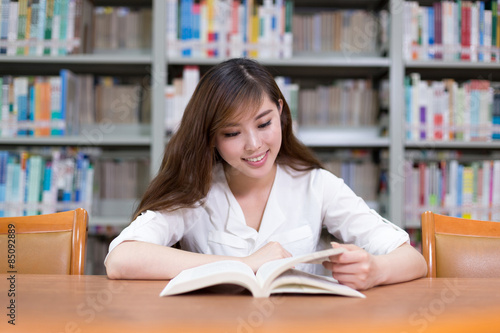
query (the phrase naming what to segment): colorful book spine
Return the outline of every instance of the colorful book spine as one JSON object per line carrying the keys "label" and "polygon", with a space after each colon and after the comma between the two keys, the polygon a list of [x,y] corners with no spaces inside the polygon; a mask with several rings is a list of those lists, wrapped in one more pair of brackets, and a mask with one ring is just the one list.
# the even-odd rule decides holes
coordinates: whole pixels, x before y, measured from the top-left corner
{"label": "colorful book spine", "polygon": [[[46,7],[45,20],[44,39],[45,43],[49,43],[52,39],[53,29],[53,21],[55,4],[56,0],[46,0]],[[45,45],[43,54],[46,55],[50,55],[51,53],[51,48],[49,45]]]}
{"label": "colorful book spine", "polygon": [[7,197],[6,199],[7,179],[7,170],[8,156],[8,152],[4,151],[0,151],[0,217],[2,217],[6,216],[5,213],[6,209],[5,211],[4,204],[6,203]]}
{"label": "colorful book spine", "polygon": [[[17,39],[18,41],[22,41],[26,39],[27,16],[27,10],[28,12],[27,4],[27,0],[19,0],[18,15],[18,20]],[[24,55],[25,53],[25,48],[21,46],[17,47],[16,55]]]}
{"label": "colorful book spine", "polygon": [[55,50],[57,51],[56,54],[61,55],[67,55],[67,48],[64,44],[68,41],[68,36],[69,16],[69,0],[59,0],[60,6],[60,13],[59,36],[59,41],[62,43]]}
{"label": "colorful book spine", "polygon": [[61,76],[53,76],[48,79],[50,90],[50,118],[51,122],[50,129],[50,136],[61,136],[65,134],[64,128],[66,119],[63,110],[62,101],[62,97],[65,92],[62,92],[62,80]]}
{"label": "colorful book spine", "polygon": [[191,17],[191,13],[193,2],[192,0],[180,0],[180,38],[183,45],[181,52],[181,56],[187,57],[191,56],[191,47],[184,44],[186,43],[190,43],[192,36]]}
{"label": "colorful book spine", "polygon": [[[1,0],[0,21],[0,41],[5,42],[3,43],[7,42],[8,38],[9,28],[9,23],[10,1],[8,0]],[[0,54],[6,54],[7,52],[7,47],[5,46],[0,46]]]}
{"label": "colorful book spine", "polygon": [[427,55],[429,59],[434,59],[435,55],[434,45],[435,43],[435,17],[434,15],[435,11],[433,7],[428,7],[427,10],[427,14],[428,20],[427,18],[428,36],[428,48]]}

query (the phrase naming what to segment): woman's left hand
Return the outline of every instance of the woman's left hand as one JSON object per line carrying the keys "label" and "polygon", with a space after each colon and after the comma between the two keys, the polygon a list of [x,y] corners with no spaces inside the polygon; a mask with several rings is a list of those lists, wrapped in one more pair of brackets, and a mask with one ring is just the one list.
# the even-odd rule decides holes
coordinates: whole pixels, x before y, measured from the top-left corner
{"label": "woman's left hand", "polygon": [[347,251],[338,255],[330,257],[330,261],[323,262],[323,266],[332,272],[332,276],[340,283],[355,289],[358,290],[366,290],[380,283],[381,279],[381,270],[378,264],[377,258],[361,248],[352,244],[345,244],[331,243],[334,248],[342,247],[346,249]]}

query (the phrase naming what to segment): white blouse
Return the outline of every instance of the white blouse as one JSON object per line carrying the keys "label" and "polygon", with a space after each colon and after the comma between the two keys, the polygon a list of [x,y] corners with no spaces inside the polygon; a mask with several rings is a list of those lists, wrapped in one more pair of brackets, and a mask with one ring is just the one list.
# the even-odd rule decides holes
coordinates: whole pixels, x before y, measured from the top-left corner
{"label": "white blouse", "polygon": [[[143,213],[127,227],[111,242],[108,254],[120,243],[127,240],[142,241],[167,246],[171,246],[179,241],[183,250],[200,253],[241,257],[250,255],[270,241],[277,241],[294,256],[309,253],[330,245],[321,243],[320,236],[323,226],[336,238],[345,243],[352,243],[375,255],[387,254],[409,240],[408,234],[400,228],[384,219],[373,210],[340,179],[324,169],[317,169],[300,173],[286,166],[278,166],[274,183],[264,212],[259,231],[247,226],[242,209],[229,188],[221,164],[214,168],[213,184],[207,196],[200,205],[194,208],[184,208],[172,212],[158,211],[147,211]],[[302,264],[295,268],[318,273],[320,268],[314,265]]]}

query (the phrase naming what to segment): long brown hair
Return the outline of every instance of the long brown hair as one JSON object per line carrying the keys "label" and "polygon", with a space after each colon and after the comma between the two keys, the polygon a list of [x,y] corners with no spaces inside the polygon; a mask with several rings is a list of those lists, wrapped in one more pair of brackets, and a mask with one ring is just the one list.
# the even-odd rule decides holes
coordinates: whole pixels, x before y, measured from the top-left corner
{"label": "long brown hair", "polygon": [[298,171],[303,171],[323,167],[308,148],[297,140],[292,131],[291,111],[273,77],[264,66],[251,59],[236,58],[225,61],[213,67],[202,77],[185,109],[179,128],[167,144],[159,172],[151,182],[144,194],[140,204],[136,210],[133,219],[146,210],[173,210],[184,207],[193,207],[208,194],[212,180],[212,170],[215,164],[223,161],[215,148],[215,135],[222,126],[233,119],[238,112],[248,112],[260,107],[265,96],[268,96],[280,109],[279,100],[284,101],[281,115],[282,143],[277,159],[277,163],[289,166]]}

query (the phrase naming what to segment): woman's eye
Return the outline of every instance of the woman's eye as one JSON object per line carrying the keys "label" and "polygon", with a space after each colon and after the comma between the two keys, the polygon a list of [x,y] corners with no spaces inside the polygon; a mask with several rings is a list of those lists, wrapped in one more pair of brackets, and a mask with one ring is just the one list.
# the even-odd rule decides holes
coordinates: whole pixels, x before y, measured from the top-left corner
{"label": "woman's eye", "polygon": [[240,133],[238,132],[232,132],[230,133],[224,133],[224,137],[233,137],[238,135]]}
{"label": "woman's eye", "polygon": [[269,121],[265,123],[258,126],[259,128],[263,128],[269,126],[271,124],[271,120],[269,120]]}

